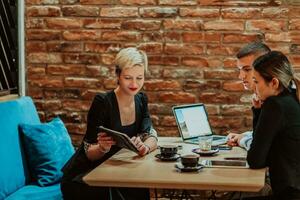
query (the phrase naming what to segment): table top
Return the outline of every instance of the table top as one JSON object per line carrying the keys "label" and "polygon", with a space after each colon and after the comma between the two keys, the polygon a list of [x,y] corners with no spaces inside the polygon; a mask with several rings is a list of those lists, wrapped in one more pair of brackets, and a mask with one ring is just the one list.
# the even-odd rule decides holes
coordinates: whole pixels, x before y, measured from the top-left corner
{"label": "table top", "polygon": [[[256,170],[247,168],[204,168],[197,172],[180,172],[175,167],[176,162],[166,162],[158,160],[155,155],[159,153],[159,149],[143,157],[139,157],[136,153],[123,149],[122,150],[87,174],[83,179],[87,184],[95,186],[129,187],[159,188],[182,189],[214,190],[235,191],[245,191],[254,192],[258,191],[264,186],[265,180],[265,169]],[[216,160],[221,160],[225,157],[245,157],[247,153],[245,150],[239,147],[235,147],[231,150],[221,150],[217,155],[208,157],[200,157],[200,161],[205,159]],[[182,145],[182,149],[177,153],[182,154],[190,154],[192,149],[198,147],[197,145],[182,143],[181,139],[177,137],[159,137],[159,145],[166,144],[175,144]]]}

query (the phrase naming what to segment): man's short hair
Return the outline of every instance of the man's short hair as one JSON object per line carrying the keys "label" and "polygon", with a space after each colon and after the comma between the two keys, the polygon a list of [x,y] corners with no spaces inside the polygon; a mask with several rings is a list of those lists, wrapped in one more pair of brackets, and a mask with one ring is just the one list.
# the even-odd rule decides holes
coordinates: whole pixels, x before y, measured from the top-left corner
{"label": "man's short hair", "polygon": [[271,49],[265,44],[261,42],[253,42],[248,44],[242,48],[240,50],[237,54],[236,57],[239,59],[246,56],[251,55],[262,55],[271,51]]}

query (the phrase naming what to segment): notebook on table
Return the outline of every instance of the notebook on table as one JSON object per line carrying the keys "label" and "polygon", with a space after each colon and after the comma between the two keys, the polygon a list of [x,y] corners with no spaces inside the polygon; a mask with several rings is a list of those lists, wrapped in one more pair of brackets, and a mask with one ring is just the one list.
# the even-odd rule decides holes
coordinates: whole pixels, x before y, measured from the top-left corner
{"label": "notebook on table", "polygon": [[226,136],[218,135],[213,134],[213,132],[209,122],[208,115],[205,108],[205,105],[201,103],[198,104],[195,104],[175,106],[172,109],[175,117],[179,132],[184,142],[188,143],[197,144],[198,144],[199,137],[207,136],[212,135],[213,139],[212,145],[215,146],[219,145],[224,144],[228,141]]}

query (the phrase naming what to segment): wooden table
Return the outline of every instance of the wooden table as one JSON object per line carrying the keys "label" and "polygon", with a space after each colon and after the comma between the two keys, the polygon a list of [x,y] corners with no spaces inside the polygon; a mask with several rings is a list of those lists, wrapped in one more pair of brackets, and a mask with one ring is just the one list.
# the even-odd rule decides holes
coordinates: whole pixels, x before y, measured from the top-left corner
{"label": "wooden table", "polygon": [[[182,189],[213,190],[236,191],[242,191],[257,192],[264,186],[265,180],[265,169],[254,170],[252,169],[223,168],[205,168],[198,172],[180,173],[174,166],[176,162],[163,162],[154,157],[159,151],[159,149],[144,157],[139,157],[133,152],[123,149],[112,157],[86,175],[83,179],[87,184],[94,186],[130,187],[157,188]],[[183,146],[182,150],[178,150],[180,154],[191,153],[191,149],[199,147],[196,145],[182,143],[180,138],[174,137],[166,137],[164,138],[159,138],[159,144],[177,144]],[[222,159],[227,156],[246,156],[246,151],[238,147],[234,147],[231,151],[220,151],[217,156],[207,157],[202,157],[199,159]]]}

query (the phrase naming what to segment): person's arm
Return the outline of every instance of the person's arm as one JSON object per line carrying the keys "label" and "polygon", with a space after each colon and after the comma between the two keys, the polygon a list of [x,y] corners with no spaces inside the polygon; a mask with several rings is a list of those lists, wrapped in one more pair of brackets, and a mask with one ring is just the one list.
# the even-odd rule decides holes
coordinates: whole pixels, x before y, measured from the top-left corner
{"label": "person's arm", "polygon": [[86,144],[84,145],[88,147],[85,147],[85,150],[86,155],[89,160],[94,161],[99,159],[103,157],[108,151],[107,151],[104,149],[98,144],[93,144],[85,143]]}
{"label": "person's arm", "polygon": [[[253,123],[253,131],[254,129],[255,127],[258,122],[259,117],[261,112],[261,108],[257,108],[253,107],[251,109],[253,114],[252,125]],[[254,131],[253,132],[253,136],[255,134]]]}
{"label": "person's arm", "polygon": [[243,134],[233,133],[229,131],[226,133],[228,133],[227,138],[227,145],[232,146],[238,146],[239,144],[238,142],[243,136],[244,138]]}
{"label": "person's arm", "polygon": [[144,144],[149,147],[149,151],[146,153],[149,153],[157,149],[157,141],[158,141],[156,137],[148,137],[145,141],[144,139]]}
{"label": "person's arm", "polygon": [[253,136],[253,131],[249,131],[242,133],[242,136],[238,141],[239,146],[246,149],[248,151],[250,148],[251,142],[252,144]]}
{"label": "person's arm", "polygon": [[269,98],[263,103],[262,109],[260,113],[254,113],[254,114],[259,114],[259,116],[253,116],[257,118],[256,124],[253,124],[254,129],[253,138],[249,151],[248,150],[247,160],[250,167],[255,169],[259,168],[263,168],[267,166],[267,157],[269,153],[272,143],[275,137],[279,130],[281,130],[285,122],[284,121],[283,112],[280,106],[273,98]]}
{"label": "person's arm", "polygon": [[[99,126],[104,124],[105,116],[105,107],[104,94],[99,94],[95,96],[95,97],[89,110],[87,118],[87,129],[86,134],[83,141],[84,145],[84,149],[87,157],[89,160],[93,161],[97,160],[101,158],[109,151],[110,147],[101,146],[98,141],[98,128]],[[111,136],[110,138],[106,136],[105,139],[108,140],[112,140]],[[113,143],[112,141],[110,142]]]}
{"label": "person's arm", "polygon": [[239,146],[246,149],[248,151],[252,142],[253,137],[252,136],[253,131],[248,131],[241,134],[233,133],[229,133],[227,137],[227,145],[232,146]]}
{"label": "person's arm", "polygon": [[252,99],[252,109],[251,107],[253,114],[254,112],[253,117],[253,124],[257,124],[258,118],[258,117],[260,114],[261,108],[263,104],[263,102],[259,99],[257,94],[255,93],[254,92]]}
{"label": "person's arm", "polygon": [[138,149],[139,151],[138,155],[143,156],[149,153],[157,148],[157,139],[154,137],[149,137],[144,141],[142,141],[141,137],[137,136],[139,137],[132,137],[131,139],[132,141]]}

